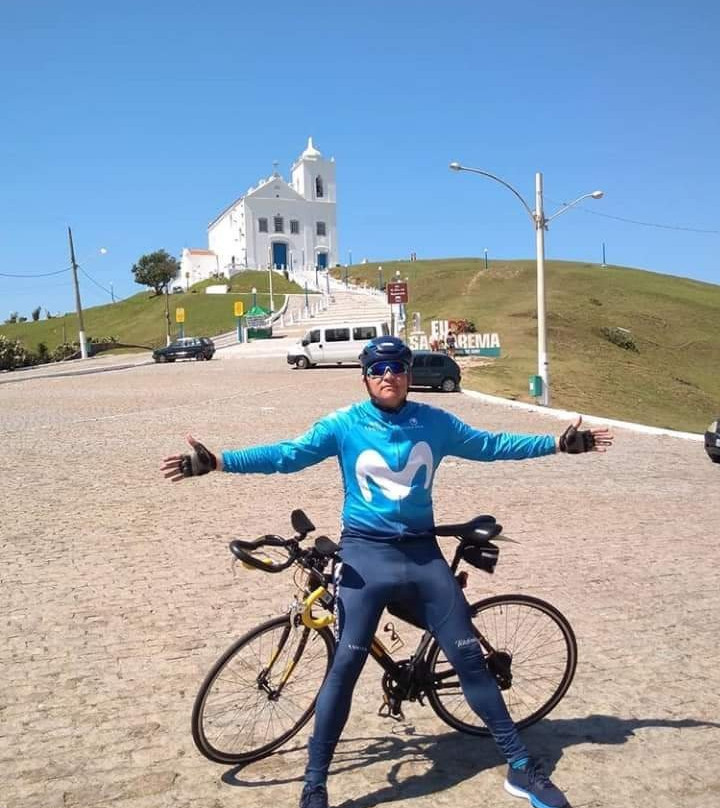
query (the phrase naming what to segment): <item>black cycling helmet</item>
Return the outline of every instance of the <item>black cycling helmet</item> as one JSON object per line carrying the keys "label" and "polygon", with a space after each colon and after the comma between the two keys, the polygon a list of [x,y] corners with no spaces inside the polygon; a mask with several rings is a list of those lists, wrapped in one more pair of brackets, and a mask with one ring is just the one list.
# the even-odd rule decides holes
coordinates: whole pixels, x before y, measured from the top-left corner
{"label": "black cycling helmet", "polygon": [[362,366],[364,376],[369,366],[379,361],[385,361],[398,360],[410,366],[412,362],[412,350],[400,339],[393,336],[381,336],[371,340],[366,344],[358,358]]}

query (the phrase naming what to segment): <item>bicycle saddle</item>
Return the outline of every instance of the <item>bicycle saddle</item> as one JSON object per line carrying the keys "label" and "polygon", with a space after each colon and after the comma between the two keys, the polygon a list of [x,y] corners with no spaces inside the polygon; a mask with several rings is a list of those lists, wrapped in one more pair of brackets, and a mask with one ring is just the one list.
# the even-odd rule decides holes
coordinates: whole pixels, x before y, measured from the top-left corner
{"label": "bicycle saddle", "polygon": [[480,515],[469,521],[464,523],[435,526],[434,531],[436,536],[454,536],[468,542],[480,544],[484,544],[500,534],[502,531],[502,525],[498,524],[493,516],[489,515]]}

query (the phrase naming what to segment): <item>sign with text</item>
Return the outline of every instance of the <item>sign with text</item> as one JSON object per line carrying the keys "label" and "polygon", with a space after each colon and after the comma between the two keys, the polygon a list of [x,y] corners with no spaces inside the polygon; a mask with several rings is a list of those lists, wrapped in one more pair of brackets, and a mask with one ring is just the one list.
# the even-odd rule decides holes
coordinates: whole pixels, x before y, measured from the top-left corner
{"label": "sign with text", "polygon": [[245,324],[248,329],[255,329],[268,328],[269,326],[268,318],[263,316],[250,316],[245,318]]}
{"label": "sign with text", "polygon": [[185,323],[185,313],[184,308],[178,306],[175,310],[175,315],[176,323]]}
{"label": "sign with text", "polygon": [[244,312],[244,305],[242,301],[236,301],[234,304],[234,313],[235,317],[242,317]]}
{"label": "sign with text", "polygon": [[444,350],[446,346],[447,335],[452,330],[455,337],[455,356],[478,356],[497,357],[501,355],[501,348],[499,334],[492,332],[482,333],[462,331],[458,329],[458,324],[462,323],[462,320],[432,320],[429,336],[422,332],[410,333],[408,341],[409,347],[413,350]]}
{"label": "sign with text", "polygon": [[387,285],[387,300],[389,304],[393,304],[408,303],[408,287],[406,282],[389,282]]}

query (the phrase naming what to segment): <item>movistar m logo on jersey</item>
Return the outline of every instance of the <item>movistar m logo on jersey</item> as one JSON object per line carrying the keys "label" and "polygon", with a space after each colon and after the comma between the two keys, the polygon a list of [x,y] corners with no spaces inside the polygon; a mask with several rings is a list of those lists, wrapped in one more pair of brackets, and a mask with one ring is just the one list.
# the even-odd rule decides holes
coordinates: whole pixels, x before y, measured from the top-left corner
{"label": "movistar m logo on jersey", "polygon": [[371,479],[386,498],[396,501],[406,498],[411,491],[412,483],[420,469],[425,468],[424,488],[429,489],[432,481],[433,465],[433,457],[429,444],[425,442],[418,442],[412,448],[405,467],[397,471],[392,471],[385,460],[378,451],[369,449],[361,452],[357,459],[355,468],[357,481],[363,497],[368,503],[373,499],[369,484]]}

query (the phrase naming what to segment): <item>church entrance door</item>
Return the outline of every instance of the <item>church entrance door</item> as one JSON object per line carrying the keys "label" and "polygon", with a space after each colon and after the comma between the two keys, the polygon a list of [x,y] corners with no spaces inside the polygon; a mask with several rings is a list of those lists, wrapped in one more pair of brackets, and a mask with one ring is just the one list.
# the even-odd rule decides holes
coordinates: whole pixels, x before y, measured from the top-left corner
{"label": "church entrance door", "polygon": [[288,255],[287,244],[283,242],[272,242],[272,259],[273,267],[279,269],[287,268],[288,263]]}
{"label": "church entrance door", "polygon": [[328,263],[328,256],[327,252],[318,252],[316,260],[316,264],[317,268],[322,270],[327,269]]}

